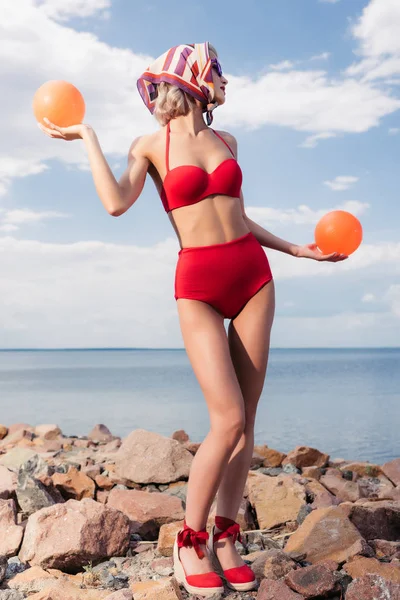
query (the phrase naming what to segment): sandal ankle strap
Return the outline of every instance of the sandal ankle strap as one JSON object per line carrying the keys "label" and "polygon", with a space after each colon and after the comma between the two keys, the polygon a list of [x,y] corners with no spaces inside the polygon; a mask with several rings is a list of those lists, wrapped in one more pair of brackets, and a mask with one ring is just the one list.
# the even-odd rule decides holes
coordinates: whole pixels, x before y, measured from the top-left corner
{"label": "sandal ankle strap", "polygon": [[214,534],[214,542],[227,537],[232,536],[234,544],[237,540],[242,544],[242,539],[240,531],[240,525],[233,520],[225,517],[219,516],[215,516],[215,526],[222,531]]}
{"label": "sandal ankle strap", "polygon": [[184,546],[187,547],[194,547],[197,554],[200,559],[206,556],[200,547],[200,544],[206,544],[209,537],[209,535],[205,528],[197,531],[187,526],[186,521],[184,521],[183,529],[179,531],[177,538],[177,544],[179,548]]}

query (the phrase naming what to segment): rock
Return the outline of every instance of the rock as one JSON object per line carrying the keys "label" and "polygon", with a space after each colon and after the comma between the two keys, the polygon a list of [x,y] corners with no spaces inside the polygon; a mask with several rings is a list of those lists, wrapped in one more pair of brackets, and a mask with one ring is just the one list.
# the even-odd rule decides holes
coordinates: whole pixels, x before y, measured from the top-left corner
{"label": "rock", "polygon": [[8,583],[9,587],[17,590],[25,594],[29,594],[36,593],[54,584],[54,577],[39,566],[33,566],[14,576]]}
{"label": "rock", "polygon": [[249,499],[256,512],[260,529],[266,529],[274,527],[296,519],[301,508],[306,502],[305,492],[304,487],[297,482],[293,477],[283,474],[273,478],[250,471],[247,480],[247,484],[249,495]]}
{"label": "rock", "polygon": [[92,479],[74,467],[70,467],[66,474],[60,473],[54,473],[52,479],[55,487],[59,489],[64,498],[80,500],[84,498],[94,498],[95,492],[95,484]]}
{"label": "rock", "polygon": [[188,486],[187,482],[182,482],[181,481],[170,484],[162,493],[178,497],[182,502],[184,508],[186,505],[187,488]]}
{"label": "rock", "polygon": [[354,502],[361,497],[361,492],[359,486],[357,482],[348,481],[331,474],[322,475],[319,481],[323,486],[336,496],[339,501],[343,502],[347,501]]}
{"label": "rock", "polygon": [[182,594],[175,578],[163,578],[155,581],[150,580],[150,581],[135,582],[131,584],[131,590],[133,593],[134,600],[182,600]]}
{"label": "rock", "polygon": [[323,508],[338,505],[340,502],[340,500],[325,488],[322,484],[315,480],[311,480],[305,485],[305,489],[308,496],[312,501],[310,505],[313,510],[319,508]]}
{"label": "rock", "polygon": [[6,500],[0,500],[0,555],[8,557],[15,555],[20,547],[23,536],[23,527],[16,524],[17,514],[15,501],[11,498]]}
{"label": "rock", "polygon": [[15,473],[11,471],[6,467],[0,464],[0,499],[7,499],[13,496],[15,492],[17,485],[17,477]]}
{"label": "rock", "polygon": [[82,589],[69,582],[62,580],[54,581],[54,585],[35,594],[29,596],[29,600],[102,600],[109,595],[109,590],[95,589]]}
{"label": "rock", "polygon": [[360,533],[366,540],[383,539],[390,541],[395,541],[400,539],[400,503],[393,501],[376,501],[374,502],[364,502],[353,506],[351,512],[350,519]]}
{"label": "rock", "polygon": [[284,552],[279,549],[272,549],[262,552],[252,563],[252,569],[258,579],[278,580],[283,578],[288,573],[297,567],[296,563]]}
{"label": "rock", "polygon": [[362,577],[368,574],[374,574],[379,575],[386,580],[395,583],[400,584],[400,568],[390,563],[383,563],[375,558],[369,558],[356,556],[344,565],[343,564],[343,569],[354,579]]}
{"label": "rock", "polygon": [[291,464],[295,465],[298,468],[302,468],[311,466],[322,467],[326,466],[329,460],[329,455],[322,453],[318,450],[314,448],[306,446],[297,446],[294,450],[290,452],[282,462],[282,465]]}
{"label": "rock", "polygon": [[256,469],[260,468],[263,465],[264,459],[262,456],[257,453],[258,452],[253,451],[253,452],[250,464],[250,469]]}
{"label": "rock", "polygon": [[100,474],[95,477],[95,482],[100,489],[110,490],[114,487],[114,483],[110,478]]}
{"label": "rock", "polygon": [[183,526],[183,520],[173,522],[161,525],[159,532],[158,539],[157,550],[160,555],[164,557],[171,557],[173,554],[173,546],[175,538],[178,532]]}
{"label": "rock", "polygon": [[283,468],[283,473],[290,474],[301,474],[301,470],[294,465],[290,463],[286,463],[288,464],[283,465],[282,470]]}
{"label": "rock", "polygon": [[345,561],[350,557],[362,550],[365,543],[360,533],[347,516],[348,510],[341,506],[317,509],[310,513],[299,528],[292,534],[284,548],[285,552],[294,552],[306,553],[308,562],[315,563],[328,559],[335,560],[339,562]]}
{"label": "rock", "polygon": [[16,492],[18,503],[25,515],[28,516],[45,507],[51,506],[56,503],[52,496],[48,492],[45,487],[40,481],[26,475],[20,478]]}
{"label": "rock", "polygon": [[0,600],[24,600],[25,597],[21,592],[13,590],[0,590]]}
{"label": "rock", "polygon": [[348,470],[357,473],[361,477],[376,477],[382,474],[382,469],[380,465],[374,464],[367,462],[350,462],[343,465],[339,466],[339,468],[342,472]]}
{"label": "rock", "polygon": [[184,448],[187,450],[194,456],[197,452],[201,445],[201,443],[187,442],[183,444]]}
{"label": "rock", "polygon": [[375,551],[377,558],[388,557],[400,557],[400,541],[390,541],[378,539],[370,540],[370,545]]}
{"label": "rock", "polygon": [[56,440],[47,440],[40,437],[36,437],[32,442],[33,446],[34,446],[37,452],[41,454],[49,452],[59,452],[63,447],[63,443],[61,439],[60,440],[54,439]]}
{"label": "rock", "polygon": [[184,448],[182,444],[178,442],[155,433],[140,429],[134,431],[125,438],[115,457],[117,475],[133,482],[144,484],[153,483],[170,483],[189,476],[189,471],[193,458],[190,452]]}
{"label": "rock", "polygon": [[18,556],[13,556],[8,559],[8,563],[7,567],[6,578],[9,579],[13,578],[15,575],[22,572],[28,568],[28,565],[26,565],[19,560]]}
{"label": "rock", "polygon": [[319,467],[313,466],[309,466],[311,467],[304,467],[302,470],[302,475],[307,478],[312,479],[319,480],[323,473],[322,469]]}
{"label": "rock", "polygon": [[110,556],[117,556],[124,555],[128,548],[129,542],[129,519],[120,512],[85,497],[82,501],[70,500],[63,504],[57,504],[48,508],[43,508],[29,517],[22,546],[19,555],[21,561],[47,568],[47,567],[58,568],[67,572],[75,572],[90,561],[96,563]]}
{"label": "rock", "polygon": [[37,426],[36,426],[34,431],[36,435],[46,440],[54,440],[58,438],[62,433],[62,432],[58,425],[54,424],[42,424]]}
{"label": "rock", "polygon": [[387,479],[383,474],[378,477],[362,477],[357,480],[357,484],[360,490],[361,496],[366,498],[375,499],[387,499],[391,497],[392,492],[395,488],[389,479]]}
{"label": "rock", "polygon": [[105,600],[133,600],[133,596],[131,591],[127,589],[123,589],[115,592],[105,598]]}
{"label": "rock", "polygon": [[101,503],[104,504],[106,504],[110,493],[109,491],[98,490],[96,494],[96,500]]}
{"label": "rock", "polygon": [[183,444],[184,443],[189,442],[189,437],[187,433],[183,430],[177,430],[172,434],[171,438]]}
{"label": "rock", "polygon": [[263,467],[258,470],[258,474],[263,474],[268,476],[275,477],[283,473],[283,469],[280,467]]}
{"label": "rock", "polygon": [[332,570],[329,564],[320,563],[295,570],[293,570],[285,576],[285,582],[290,588],[308,598],[319,596],[324,597],[340,591],[339,578]]}
{"label": "rock", "polygon": [[95,480],[97,476],[101,474],[101,469],[100,465],[96,464],[94,465],[88,465],[84,467],[82,467],[81,472],[82,473],[87,476],[94,480]]}
{"label": "rock", "polygon": [[118,437],[109,442],[103,446],[101,448],[101,453],[105,455],[114,453],[120,448],[121,444],[122,443],[121,438]]}
{"label": "rock", "polygon": [[94,427],[88,435],[89,439],[95,442],[110,442],[113,440],[113,436],[111,432],[108,427],[103,424],[98,424],[94,426]]}
{"label": "rock", "polygon": [[131,533],[138,533],[142,536],[150,537],[150,539],[156,539],[161,526],[167,523],[184,519],[184,511],[180,499],[166,494],[144,492],[136,490],[122,490],[113,488],[108,498],[107,506],[117,509],[129,517],[131,524]]}
{"label": "rock", "polygon": [[8,433],[8,428],[5,426],[1,424],[0,425],[0,440],[2,440]]}
{"label": "rock", "polygon": [[346,596],[346,600],[400,600],[400,585],[387,581],[379,575],[372,574],[368,574],[351,582],[347,589]]}
{"label": "rock", "polygon": [[7,569],[7,558],[4,556],[0,556],[0,583],[3,581],[6,575]]}
{"label": "rock", "polygon": [[34,432],[34,427],[29,424],[25,423],[14,423],[9,426],[8,431],[9,434],[12,434],[20,430],[24,429],[28,431]]}
{"label": "rock", "polygon": [[281,466],[282,462],[286,456],[286,454],[270,448],[266,445],[262,445],[260,446],[255,446],[254,449],[259,455],[263,457],[263,466],[272,468]]}
{"label": "rock", "polygon": [[384,464],[382,467],[382,470],[385,476],[396,486],[400,486],[400,457]]}
{"label": "rock", "polygon": [[303,596],[297,593],[292,591],[283,581],[278,581],[263,579],[258,590],[257,595],[257,600],[305,600]]}
{"label": "rock", "polygon": [[17,471],[23,463],[37,454],[37,452],[29,448],[25,448],[15,447],[10,450],[5,454],[0,456],[0,464],[9,468],[10,469]]}
{"label": "rock", "polygon": [[13,446],[20,443],[24,441],[30,442],[33,439],[34,435],[32,431],[21,428],[11,433],[9,429],[8,435],[3,438],[0,442],[0,448],[5,448],[9,446]]}

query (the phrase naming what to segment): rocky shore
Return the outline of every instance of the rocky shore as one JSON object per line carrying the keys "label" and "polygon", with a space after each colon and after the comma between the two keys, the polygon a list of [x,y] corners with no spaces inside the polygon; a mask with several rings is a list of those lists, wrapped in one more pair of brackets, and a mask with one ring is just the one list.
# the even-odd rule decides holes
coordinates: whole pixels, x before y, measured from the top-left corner
{"label": "rocky shore", "polygon": [[[185,431],[177,431],[169,438],[142,429],[134,430],[124,439],[112,435],[105,425],[96,425],[86,437],[64,436],[57,425],[47,424],[36,426],[21,423],[0,427],[0,600],[187,600],[190,596],[177,583],[173,575],[172,548],[175,535],[183,523],[189,469],[199,444],[191,443]],[[259,582],[258,590],[240,594],[226,588],[224,598],[268,600],[400,600],[400,458],[381,465],[330,457],[317,449],[299,446],[285,454],[264,445],[255,448],[238,518],[242,531],[242,543],[236,543],[239,552],[252,567]],[[211,528],[215,511],[215,502],[207,525]]]}

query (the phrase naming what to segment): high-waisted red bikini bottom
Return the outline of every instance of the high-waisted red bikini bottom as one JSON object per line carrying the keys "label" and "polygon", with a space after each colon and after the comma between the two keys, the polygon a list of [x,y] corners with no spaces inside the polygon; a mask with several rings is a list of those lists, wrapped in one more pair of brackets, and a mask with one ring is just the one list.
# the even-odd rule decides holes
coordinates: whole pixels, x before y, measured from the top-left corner
{"label": "high-waisted red bikini bottom", "polygon": [[253,234],[249,232],[248,234],[228,242],[214,245],[184,248],[180,250],[175,275],[175,299],[181,298],[198,300],[209,304],[225,318],[235,318],[241,311],[250,299],[267,283],[273,278],[268,260],[262,247]]}

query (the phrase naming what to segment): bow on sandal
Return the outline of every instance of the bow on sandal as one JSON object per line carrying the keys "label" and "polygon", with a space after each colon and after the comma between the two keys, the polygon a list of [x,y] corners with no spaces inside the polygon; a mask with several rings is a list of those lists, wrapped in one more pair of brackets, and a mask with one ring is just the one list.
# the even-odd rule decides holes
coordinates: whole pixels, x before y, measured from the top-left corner
{"label": "bow on sandal", "polygon": [[[214,544],[221,539],[232,537],[233,544],[237,541],[242,542],[239,524],[232,520],[225,517],[215,516],[215,525],[212,529],[211,535],[209,536],[208,545],[216,570],[222,572],[228,586],[237,591],[248,591],[257,587],[257,581],[254,573],[248,565],[244,565],[223,570],[214,549]],[[221,531],[215,534],[215,526]]]}
{"label": "bow on sandal", "polygon": [[191,575],[187,575],[179,556],[179,548],[184,547],[194,547],[198,557],[202,559],[205,555],[200,545],[207,545],[209,535],[205,528],[201,530],[196,531],[187,526],[185,520],[183,529],[178,532],[175,539],[173,552],[174,566],[174,574],[177,581],[191,594],[197,594],[205,597],[224,592],[224,587],[223,582],[219,575],[213,571],[205,573]]}

